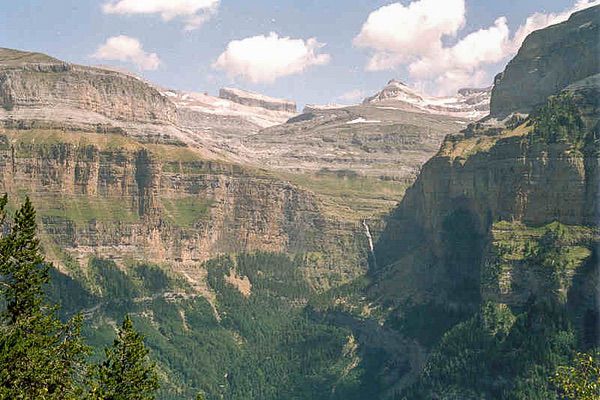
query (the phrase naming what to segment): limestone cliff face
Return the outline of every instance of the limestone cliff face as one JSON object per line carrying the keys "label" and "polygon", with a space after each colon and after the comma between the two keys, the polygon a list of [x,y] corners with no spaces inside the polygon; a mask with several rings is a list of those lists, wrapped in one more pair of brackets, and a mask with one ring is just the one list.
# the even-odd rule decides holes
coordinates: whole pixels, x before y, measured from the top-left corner
{"label": "limestone cliff face", "polygon": [[493,225],[500,221],[509,222],[517,221],[527,229],[547,225],[555,221],[568,225],[597,228],[599,184],[598,136],[600,104],[597,68],[599,6],[575,14],[566,22],[536,32],[529,36],[516,56],[497,80],[492,99],[492,115],[531,111],[533,107],[545,103],[545,108],[538,108],[527,120],[513,121],[506,126],[471,125],[462,135],[448,135],[437,155],[424,166],[418,179],[393,214],[376,247],[378,266],[420,286],[423,297],[440,298],[457,292],[455,282],[467,282],[471,289],[481,292],[480,281],[486,258],[494,249]]}
{"label": "limestone cliff face", "polygon": [[136,259],[171,265],[196,265],[219,254],[256,251],[329,253],[334,259],[346,251],[346,260],[339,260],[339,269],[348,268],[344,274],[357,266],[361,243],[353,246],[356,227],[326,219],[313,195],[266,173],[223,162],[205,160],[191,149],[179,146],[145,145],[121,136],[34,130],[29,131],[1,130],[0,135],[0,192],[7,192],[16,197],[26,193],[31,196],[38,211],[46,238],[75,257],[85,261],[87,256],[94,254],[119,260]]}
{"label": "limestone cliff face", "polygon": [[334,281],[344,281],[358,272],[366,255],[362,226],[325,217],[319,200],[311,193],[257,168],[241,166],[216,153],[206,130],[212,127],[209,121],[194,118],[194,127],[182,123],[182,111],[165,95],[139,78],[115,71],[73,65],[39,54],[0,48],[0,192],[8,192],[15,202],[26,194],[31,196],[37,209],[46,246],[59,266],[65,259],[65,253],[84,267],[91,255],[112,258],[121,262],[146,261],[171,266],[196,283],[201,281],[198,269],[203,261],[225,253],[264,251],[309,254],[313,268],[305,273],[312,281],[325,287]]}
{"label": "limestone cliff face", "polygon": [[568,21],[534,32],[527,37],[515,58],[508,65],[504,71],[496,77],[491,100],[491,116],[496,117],[503,117],[512,112],[528,113],[545,101],[547,97],[561,90],[570,84],[586,77],[600,72],[600,63],[598,57],[600,50],[600,6],[596,6],[573,14]]}
{"label": "limestone cliff face", "polygon": [[530,144],[524,128],[520,131],[508,133],[498,138],[478,137],[467,139],[449,136],[437,156],[426,164],[418,181],[408,192],[405,201],[395,215],[401,218],[413,218],[420,221],[427,232],[435,233],[441,231],[444,217],[459,208],[464,208],[475,214],[483,233],[493,221],[517,219],[531,225],[542,225],[558,220],[566,224],[579,225],[593,225],[596,220],[596,202],[598,174],[598,163],[594,155],[586,155],[572,151],[570,144]]}
{"label": "limestone cliff face", "polygon": [[[45,109],[54,114],[55,119],[60,120],[63,110],[79,110],[86,113],[95,113],[108,118],[140,123],[169,124],[176,122],[175,106],[157,91],[142,81],[134,77],[116,72],[95,68],[79,66],[54,60],[49,58],[39,63],[37,59],[23,58],[21,62],[4,63],[0,62],[0,104],[7,111],[23,109]],[[0,58],[6,60],[8,52],[19,53],[13,50],[3,49]]]}

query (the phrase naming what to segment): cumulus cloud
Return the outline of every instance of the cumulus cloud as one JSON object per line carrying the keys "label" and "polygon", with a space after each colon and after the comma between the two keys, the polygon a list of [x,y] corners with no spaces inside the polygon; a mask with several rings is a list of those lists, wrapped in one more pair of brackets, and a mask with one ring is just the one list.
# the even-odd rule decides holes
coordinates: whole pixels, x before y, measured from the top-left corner
{"label": "cumulus cloud", "polygon": [[244,80],[254,83],[271,83],[281,77],[300,73],[311,66],[326,65],[330,60],[330,55],[318,52],[325,45],[312,38],[307,40],[299,39],[292,39],[288,37],[280,37],[272,31],[268,36],[261,35],[238,40],[231,41],[224,52],[218,57],[217,61],[213,64],[213,68],[224,71],[232,78],[238,77]]}
{"label": "cumulus cloud", "polygon": [[455,41],[453,45],[443,45],[450,39],[455,38],[464,26],[466,19],[465,0],[447,0],[443,2],[436,0],[415,0],[407,6],[397,3],[382,7],[370,14],[354,42],[356,46],[371,49],[372,53],[365,69],[373,71],[385,70],[405,66],[416,85],[441,94],[454,93],[459,87],[487,85],[492,79],[486,72],[486,67],[500,62],[515,54],[528,34],[535,30],[564,21],[574,12],[600,3],[600,0],[579,0],[569,9],[561,13],[555,14],[536,13],[531,16],[511,35],[506,17],[498,17],[493,25],[469,34]]}
{"label": "cumulus cloud", "polygon": [[367,69],[372,70],[379,70],[388,69],[398,64],[410,61],[417,57],[435,53],[441,46],[441,39],[445,36],[455,36],[465,23],[465,7],[464,0],[446,0],[442,2],[435,0],[421,0],[413,2],[407,6],[397,3],[381,7],[370,14],[359,34],[354,40],[356,46],[374,49],[375,53],[368,64]]}
{"label": "cumulus cloud", "polygon": [[185,30],[193,30],[198,28],[216,13],[221,0],[113,0],[104,4],[102,8],[104,13],[109,14],[131,15],[136,14],[159,14],[163,20],[170,21],[176,18],[182,18],[185,23]]}
{"label": "cumulus cloud", "polygon": [[419,57],[408,65],[409,74],[414,79],[421,81],[434,80],[429,86],[434,86],[436,91],[440,94],[454,93],[459,87],[488,85],[489,78],[482,68],[484,65],[498,63],[507,57],[507,50],[509,43],[510,34],[506,18],[500,16],[490,28],[481,29],[466,36],[451,47],[441,47],[432,54]]}
{"label": "cumulus cloud", "polygon": [[135,64],[141,70],[156,70],[159,66],[161,62],[159,56],[155,53],[149,53],[144,50],[139,40],[123,35],[108,38],[104,44],[100,45],[92,57],[101,60],[128,62]]}

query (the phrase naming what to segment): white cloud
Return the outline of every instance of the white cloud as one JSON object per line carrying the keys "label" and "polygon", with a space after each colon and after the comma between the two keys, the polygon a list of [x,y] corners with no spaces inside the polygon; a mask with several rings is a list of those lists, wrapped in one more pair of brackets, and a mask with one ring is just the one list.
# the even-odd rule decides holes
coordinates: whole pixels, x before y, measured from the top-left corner
{"label": "white cloud", "polygon": [[198,28],[216,13],[221,0],[113,0],[104,4],[102,8],[104,13],[109,14],[119,14],[123,15],[142,14],[158,14],[166,21],[170,21],[176,18],[182,18],[185,23],[185,30],[192,30]]}
{"label": "white cloud", "polygon": [[407,6],[397,3],[385,6],[371,13],[364,24],[360,33],[353,41],[356,46],[370,48],[373,52],[365,69],[370,70],[388,70],[405,65],[415,85],[440,94],[454,93],[459,87],[487,85],[491,83],[491,78],[486,71],[486,67],[506,60],[516,53],[527,35],[535,30],[564,21],[574,12],[600,3],[600,0],[579,0],[570,9],[558,14],[550,14],[536,13],[531,16],[511,35],[506,17],[498,17],[492,26],[468,34],[451,46],[444,46],[444,39],[454,37],[464,26],[466,17],[465,0],[447,0],[443,2],[436,0],[416,0]]}
{"label": "white cloud", "polygon": [[461,87],[472,86],[485,86],[490,85],[489,78],[482,69],[484,65],[497,63],[506,58],[510,34],[506,18],[501,16],[495,22],[493,26],[471,33],[450,47],[441,47],[434,53],[422,56],[408,65],[409,74],[414,79],[421,81],[430,81],[429,90],[433,86],[436,94],[451,94]]}
{"label": "white cloud", "polygon": [[421,56],[434,53],[442,47],[441,41],[443,36],[455,36],[465,23],[465,7],[464,0],[417,0],[406,6],[399,3],[394,3],[380,8],[371,13],[363,26],[359,35],[355,37],[354,42],[356,46],[374,49],[375,53],[369,63],[367,69],[372,70],[379,70],[388,69],[396,65],[410,61]]}
{"label": "white cloud", "polygon": [[134,64],[141,70],[156,70],[159,66],[161,62],[159,56],[155,53],[149,53],[144,50],[139,40],[123,35],[109,38],[103,45],[100,45],[92,57],[102,60],[110,60],[115,61],[130,62]]}
{"label": "white cloud", "polygon": [[300,73],[309,67],[328,64],[331,55],[317,52],[325,45],[312,38],[307,40],[299,39],[292,39],[288,37],[280,37],[272,31],[268,36],[261,35],[238,40],[231,41],[224,52],[218,57],[217,61],[213,64],[213,68],[225,71],[232,78],[238,77],[253,83],[271,83],[281,77]]}

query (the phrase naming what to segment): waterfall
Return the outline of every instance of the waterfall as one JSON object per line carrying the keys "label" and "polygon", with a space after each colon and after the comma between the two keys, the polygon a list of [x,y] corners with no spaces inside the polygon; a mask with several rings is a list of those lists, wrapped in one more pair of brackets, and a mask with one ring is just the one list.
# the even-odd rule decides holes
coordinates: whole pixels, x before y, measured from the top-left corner
{"label": "waterfall", "polygon": [[369,248],[371,255],[374,251],[374,246],[372,237],[369,226],[368,225],[366,221],[367,220],[363,220],[363,225],[365,229],[365,234],[368,240]]}
{"label": "waterfall", "polygon": [[376,265],[376,261],[374,251],[374,245],[372,235],[366,219],[363,219],[363,226],[365,230],[365,236],[367,237],[368,241],[369,251],[373,261],[373,265]]}

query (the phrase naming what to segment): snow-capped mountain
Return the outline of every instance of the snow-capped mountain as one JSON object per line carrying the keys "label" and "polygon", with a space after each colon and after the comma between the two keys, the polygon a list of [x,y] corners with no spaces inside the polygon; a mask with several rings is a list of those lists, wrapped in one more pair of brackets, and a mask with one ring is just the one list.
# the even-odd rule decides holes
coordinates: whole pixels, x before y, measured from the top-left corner
{"label": "snow-capped mountain", "polygon": [[362,104],[390,108],[396,108],[408,111],[417,111],[435,114],[440,114],[451,115],[471,119],[479,119],[489,114],[490,106],[490,100],[492,87],[482,88],[470,88],[460,89],[455,96],[443,97],[434,97],[425,95],[408,86],[404,83],[397,80],[391,80],[381,91],[372,96],[365,99]]}

